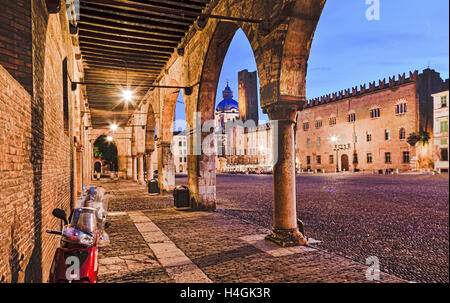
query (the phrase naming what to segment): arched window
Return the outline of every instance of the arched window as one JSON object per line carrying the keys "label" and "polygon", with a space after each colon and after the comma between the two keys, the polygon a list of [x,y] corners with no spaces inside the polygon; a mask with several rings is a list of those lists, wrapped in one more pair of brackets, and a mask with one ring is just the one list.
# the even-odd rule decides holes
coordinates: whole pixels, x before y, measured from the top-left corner
{"label": "arched window", "polygon": [[405,128],[401,128],[399,132],[399,136],[400,140],[405,140],[406,138],[406,132]]}

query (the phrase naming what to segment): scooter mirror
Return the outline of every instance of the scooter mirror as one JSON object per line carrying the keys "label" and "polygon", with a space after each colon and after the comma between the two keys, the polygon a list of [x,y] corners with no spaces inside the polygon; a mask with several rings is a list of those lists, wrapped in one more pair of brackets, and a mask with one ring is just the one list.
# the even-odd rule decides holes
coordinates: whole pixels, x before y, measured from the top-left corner
{"label": "scooter mirror", "polygon": [[55,208],[57,209],[54,209],[52,213],[55,217],[60,219],[64,221],[66,225],[67,224],[68,224],[67,216],[65,211],[61,209]]}

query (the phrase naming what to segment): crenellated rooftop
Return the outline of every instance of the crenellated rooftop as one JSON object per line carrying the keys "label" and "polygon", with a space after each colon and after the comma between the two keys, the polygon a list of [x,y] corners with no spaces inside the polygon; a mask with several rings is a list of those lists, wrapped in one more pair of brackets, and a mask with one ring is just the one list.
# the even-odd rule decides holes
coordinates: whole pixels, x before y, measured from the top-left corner
{"label": "crenellated rooftop", "polygon": [[395,75],[387,80],[384,78],[383,80],[379,80],[377,85],[376,81],[369,83],[368,86],[365,84],[359,86],[357,86],[327,95],[312,99],[307,101],[305,108],[311,108],[317,106],[334,102],[353,97],[361,96],[362,95],[375,92],[409,83],[413,83],[418,79],[419,73],[416,69],[414,72],[409,71],[409,76],[410,77],[406,78],[406,73],[401,74],[403,75],[398,75],[397,80]]}

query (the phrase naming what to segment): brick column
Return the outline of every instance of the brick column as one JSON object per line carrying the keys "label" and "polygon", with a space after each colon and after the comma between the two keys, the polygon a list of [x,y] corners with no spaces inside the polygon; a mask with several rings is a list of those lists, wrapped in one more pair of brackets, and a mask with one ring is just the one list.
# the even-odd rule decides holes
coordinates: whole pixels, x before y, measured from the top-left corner
{"label": "brick column", "polygon": [[267,236],[266,240],[273,242],[284,247],[303,245],[307,243],[306,239],[299,231],[297,223],[296,202],[296,186],[294,132],[294,127],[298,110],[302,107],[302,103],[282,101],[264,108],[264,110],[269,116],[270,120],[278,122],[278,132],[275,127],[273,135],[273,151],[278,150],[278,156],[273,169],[274,195],[274,212],[273,216],[274,224],[272,233]]}
{"label": "brick column", "polygon": [[144,175],[144,154],[138,154],[138,158],[137,156],[138,162],[138,183],[141,184],[145,184]]}

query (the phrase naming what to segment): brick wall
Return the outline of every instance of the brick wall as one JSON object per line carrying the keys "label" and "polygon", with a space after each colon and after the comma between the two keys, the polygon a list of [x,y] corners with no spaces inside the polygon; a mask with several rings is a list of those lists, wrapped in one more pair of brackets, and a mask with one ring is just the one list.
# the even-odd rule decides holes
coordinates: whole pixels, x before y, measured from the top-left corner
{"label": "brick wall", "polygon": [[0,64],[32,95],[32,58],[31,35],[32,30],[31,23],[31,0],[1,0],[0,19]]}
{"label": "brick wall", "polygon": [[[69,212],[73,193],[73,143],[73,128],[69,128],[69,136],[64,131],[62,62],[67,56],[69,64],[69,75],[75,80],[74,62],[71,38],[68,32],[63,9],[59,15],[48,15],[45,6],[45,1],[34,1],[31,10],[33,29],[32,43],[34,60],[33,71],[33,91],[31,95],[26,86],[14,78],[14,74],[0,64],[0,243],[0,281],[3,277],[6,282],[46,282],[54,253],[60,242],[55,236],[46,234],[44,230],[51,229],[60,230],[61,221],[52,216],[53,209],[59,207]],[[70,123],[74,121],[73,106],[70,106]],[[22,41],[24,47],[28,46],[28,41]],[[19,69],[22,63],[16,62]]]}

